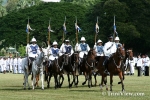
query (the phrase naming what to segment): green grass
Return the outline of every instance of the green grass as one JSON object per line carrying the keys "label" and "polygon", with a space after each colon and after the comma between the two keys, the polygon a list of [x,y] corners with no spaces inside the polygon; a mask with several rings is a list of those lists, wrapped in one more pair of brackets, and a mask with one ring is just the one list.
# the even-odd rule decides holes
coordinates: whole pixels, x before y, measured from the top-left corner
{"label": "green grass", "polygon": [[[137,77],[136,73],[134,76],[126,76],[125,79],[124,83],[125,87],[125,92],[128,93],[134,93],[132,94],[139,93],[144,93],[144,96],[138,96],[124,95],[126,94],[121,95],[120,90],[121,92],[121,85],[119,85],[117,84],[119,80],[118,76],[114,76],[114,78],[112,95],[111,97],[107,91],[106,92],[106,87],[103,87],[103,91],[100,91],[100,87],[99,86],[90,88],[88,88],[87,84],[84,86],[81,85],[84,80],[84,76],[83,75],[79,76],[79,83],[78,87],[74,87],[74,86],[70,89],[68,88],[68,84],[66,74],[65,77],[64,83],[62,87],[63,88],[55,89],[54,88],[54,79],[52,78],[50,86],[52,87],[48,88],[46,86],[46,82],[44,83],[45,85],[45,89],[41,91],[41,87],[34,88],[36,89],[34,90],[23,90],[23,84],[22,86],[23,80],[23,75],[21,74],[14,74],[8,73],[4,74],[0,73],[0,100],[150,100],[150,78],[149,76],[145,76]],[[101,76],[97,76],[98,83],[99,85],[101,78]],[[30,75],[29,79],[30,87],[31,85],[31,80]],[[108,87],[109,85],[109,75],[108,77]],[[42,81],[38,82],[41,83],[41,82]],[[118,97],[117,95],[118,92]]]}

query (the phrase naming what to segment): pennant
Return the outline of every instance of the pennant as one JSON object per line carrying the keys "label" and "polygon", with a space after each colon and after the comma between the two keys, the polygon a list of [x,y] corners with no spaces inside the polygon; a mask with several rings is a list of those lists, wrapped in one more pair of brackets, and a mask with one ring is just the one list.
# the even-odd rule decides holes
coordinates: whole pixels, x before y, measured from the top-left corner
{"label": "pennant", "polygon": [[81,29],[77,24],[76,22],[75,24],[75,28],[78,32],[82,30]]}
{"label": "pennant", "polygon": [[50,24],[48,27],[48,31],[50,32],[54,32],[55,31],[51,30]]}
{"label": "pennant", "polygon": [[29,24],[27,24],[26,31],[28,33],[30,33],[30,30],[33,31],[36,29],[32,29]]}
{"label": "pennant", "polygon": [[99,28],[98,23],[96,23],[95,30],[98,35],[99,32]]}
{"label": "pennant", "polygon": [[67,32],[65,22],[64,22],[63,26],[63,30],[66,35]]}

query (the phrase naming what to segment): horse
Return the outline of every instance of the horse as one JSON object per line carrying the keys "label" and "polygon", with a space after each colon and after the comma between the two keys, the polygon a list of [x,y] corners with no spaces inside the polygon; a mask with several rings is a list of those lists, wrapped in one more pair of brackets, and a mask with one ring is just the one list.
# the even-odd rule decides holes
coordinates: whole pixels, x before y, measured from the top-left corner
{"label": "horse", "polygon": [[[112,91],[112,87],[113,77],[114,74],[118,74],[121,81],[120,83],[122,83],[122,91],[124,91],[123,76],[122,72],[123,74],[121,63],[122,65],[122,61],[125,57],[125,51],[124,47],[120,46],[122,47],[118,47],[116,51],[117,52],[113,54],[111,58],[109,58],[108,64],[108,68],[107,68],[110,74],[110,91]],[[97,73],[100,73],[102,77],[100,85],[100,88],[102,91],[103,81],[106,86],[106,90],[108,90],[107,81],[107,74],[104,73],[105,67],[104,69],[103,63],[105,59],[105,57],[103,56],[101,57],[100,57],[97,67],[98,70]]]}
{"label": "horse", "polygon": [[89,51],[87,56],[86,57],[85,59],[84,57],[82,64],[80,66],[81,72],[84,72],[85,77],[85,81],[81,84],[84,85],[88,79],[88,87],[90,88],[92,85],[92,74],[95,68],[95,63],[96,61],[95,56],[96,58],[96,53],[94,49],[91,48]]}
{"label": "horse", "polygon": [[108,70],[110,74],[110,91],[112,91],[112,87],[113,77],[114,74],[118,74],[121,81],[122,87],[122,91],[124,91],[123,75],[122,72],[123,74],[121,63],[122,65],[122,61],[125,57],[125,50],[123,46],[119,46],[117,49],[115,55],[114,53],[112,57],[108,63]]}
{"label": "horse", "polygon": [[26,57],[22,59],[22,69],[24,73],[24,81],[23,86],[24,84],[24,89],[26,89],[26,84],[28,84],[28,89],[30,89],[30,86],[28,82],[28,77],[30,74],[29,68],[28,65],[29,67],[29,62],[28,57]]}
{"label": "horse", "polygon": [[40,74],[41,81],[42,85],[42,91],[44,89],[43,76],[43,66],[44,52],[43,53],[42,48],[40,48],[40,52],[41,51],[39,55],[32,63],[32,89],[34,90],[35,89],[36,79],[37,75]]}
{"label": "horse", "polygon": [[[45,66],[46,68],[45,67],[46,70],[45,77],[46,75],[45,79],[47,82],[47,88],[51,87],[50,86],[50,84],[49,86],[52,75],[54,76],[55,84],[55,90],[57,88],[61,88],[62,85],[64,80],[63,72],[62,68],[63,70],[63,66],[62,59],[63,61],[63,56],[59,56],[58,59],[56,59],[52,61],[51,62],[50,66],[49,63]],[[60,81],[62,77],[62,81],[60,83]],[[58,77],[59,74],[59,79]]]}

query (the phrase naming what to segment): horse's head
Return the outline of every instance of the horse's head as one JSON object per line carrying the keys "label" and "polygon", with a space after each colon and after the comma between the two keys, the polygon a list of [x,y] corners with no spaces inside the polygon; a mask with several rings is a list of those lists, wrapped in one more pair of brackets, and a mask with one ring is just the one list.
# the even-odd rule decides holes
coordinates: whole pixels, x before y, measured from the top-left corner
{"label": "horse's head", "polygon": [[44,53],[42,48],[40,48],[40,51],[39,58],[43,58],[42,59],[44,58]]}
{"label": "horse's head", "polygon": [[126,58],[130,59],[128,60],[133,60],[133,53],[132,49],[128,49],[127,51],[126,49]]}
{"label": "horse's head", "polygon": [[96,57],[96,53],[95,49],[91,48],[89,52],[88,51],[88,56],[91,56]]}
{"label": "horse's head", "polygon": [[125,50],[123,46],[118,46],[117,51],[116,52],[119,58],[123,60],[125,57]]}
{"label": "horse's head", "polygon": [[73,59],[75,63],[78,63],[79,61],[79,53],[77,52],[76,51],[73,55]]}
{"label": "horse's head", "polygon": [[68,54],[64,54],[63,56],[64,60],[63,58],[64,62],[64,64],[67,65],[69,64],[69,55]]}

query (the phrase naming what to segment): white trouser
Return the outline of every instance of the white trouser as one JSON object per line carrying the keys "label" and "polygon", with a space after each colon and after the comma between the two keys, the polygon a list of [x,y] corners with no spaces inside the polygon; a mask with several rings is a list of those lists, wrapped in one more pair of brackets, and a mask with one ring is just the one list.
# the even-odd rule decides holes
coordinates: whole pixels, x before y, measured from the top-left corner
{"label": "white trouser", "polygon": [[17,65],[15,65],[13,66],[14,72],[15,73],[17,73]]}
{"label": "white trouser", "polygon": [[81,51],[79,54],[79,57],[82,58],[83,58],[84,54],[88,55],[87,54],[89,53],[85,51]]}

